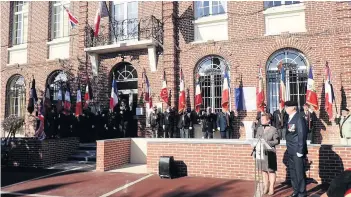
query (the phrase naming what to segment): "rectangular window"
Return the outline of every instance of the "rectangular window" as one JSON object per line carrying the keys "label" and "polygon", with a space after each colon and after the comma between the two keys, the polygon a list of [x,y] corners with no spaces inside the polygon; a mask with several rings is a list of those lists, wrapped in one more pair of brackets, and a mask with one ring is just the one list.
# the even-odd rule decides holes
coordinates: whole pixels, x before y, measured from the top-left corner
{"label": "rectangular window", "polygon": [[298,4],[302,2],[300,1],[264,1],[264,8],[268,9],[267,8],[275,7],[283,5],[287,5]]}
{"label": "rectangular window", "polygon": [[70,3],[69,1],[54,1],[56,2],[51,2],[53,3],[52,8],[53,12],[52,10],[52,38],[55,39],[59,38],[68,37],[69,35],[69,24],[68,15],[65,10],[64,8],[65,6],[68,10],[69,9]]}
{"label": "rectangular window", "polygon": [[139,23],[138,16],[138,2],[136,1],[130,1],[124,2],[118,1],[114,1],[113,8],[113,12],[112,14],[114,18],[113,25],[114,29],[110,29],[115,31],[112,35],[113,39],[115,39],[114,35],[118,39],[114,41],[120,41],[134,39],[138,38],[138,27]]}
{"label": "rectangular window", "polygon": [[13,44],[16,45],[23,44],[27,42],[28,26],[28,2],[26,1],[16,1],[18,2],[14,2],[14,7],[13,26]]}
{"label": "rectangular window", "polygon": [[226,13],[227,2],[225,1],[195,1],[195,19],[197,19],[203,17],[214,15],[217,15]]}

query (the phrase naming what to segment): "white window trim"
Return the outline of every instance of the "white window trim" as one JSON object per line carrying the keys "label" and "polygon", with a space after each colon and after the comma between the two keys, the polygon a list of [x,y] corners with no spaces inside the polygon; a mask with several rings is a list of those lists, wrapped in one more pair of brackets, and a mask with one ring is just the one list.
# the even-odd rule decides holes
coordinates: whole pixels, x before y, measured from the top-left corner
{"label": "white window trim", "polygon": [[[64,6],[69,9],[70,7],[70,1],[60,1],[60,3],[52,3],[52,8],[51,25],[51,36],[52,40],[56,40],[57,39],[59,40],[63,38],[69,38],[70,34],[70,29],[69,18],[67,21],[68,25],[67,26],[68,33],[67,31],[67,36],[63,36],[64,34],[64,25],[65,13],[67,16],[67,14],[63,6]],[[60,24],[61,29],[60,30],[60,35],[58,38],[54,38],[55,36],[55,32],[54,34],[55,28],[55,20],[54,22],[55,7],[56,7],[59,6],[62,8],[61,11]],[[68,16],[67,17],[68,19]]]}
{"label": "white window trim", "polygon": [[[22,6],[22,11],[17,11],[16,13],[16,2],[14,2],[13,11],[14,11],[13,20],[13,37],[12,41],[13,45],[19,45],[24,44],[24,25],[24,14],[27,14],[27,29],[26,33],[28,34],[28,20],[29,6],[29,2],[25,1],[23,1],[23,3],[27,3],[27,10],[23,10],[23,8]],[[21,28],[21,39],[20,43],[17,43],[16,34],[17,27],[16,25],[15,16],[21,14],[22,18],[21,16],[22,21]],[[28,35],[26,35],[27,37],[27,41],[28,39]]]}
{"label": "white window trim", "polygon": [[15,51],[20,50],[27,49],[28,46],[26,42],[25,44],[15,45],[10,48],[6,49],[9,51]]}
{"label": "white window trim", "polygon": [[63,38],[58,38],[51,40],[53,41],[47,42],[47,45],[53,45],[57,44],[68,43],[70,41],[70,37],[61,37]]}
{"label": "white window trim", "polygon": [[305,10],[306,8],[306,7],[303,2],[302,2],[298,4],[284,5],[268,8],[264,11],[263,12],[264,15],[283,14],[287,14],[286,13],[298,11]]}
{"label": "white window trim", "polygon": [[213,15],[211,15],[206,17],[202,17],[193,21],[194,24],[200,24],[213,23],[227,21],[228,19],[228,17],[227,13],[223,13],[225,14]]}

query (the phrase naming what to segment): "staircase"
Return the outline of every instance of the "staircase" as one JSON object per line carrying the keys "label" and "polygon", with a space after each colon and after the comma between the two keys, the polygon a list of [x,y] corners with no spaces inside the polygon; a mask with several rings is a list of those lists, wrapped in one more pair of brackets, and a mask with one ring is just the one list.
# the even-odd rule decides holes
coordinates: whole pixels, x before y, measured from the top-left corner
{"label": "staircase", "polygon": [[67,159],[70,161],[75,161],[84,162],[95,163],[96,161],[96,143],[81,143],[79,146],[78,150],[72,155]]}

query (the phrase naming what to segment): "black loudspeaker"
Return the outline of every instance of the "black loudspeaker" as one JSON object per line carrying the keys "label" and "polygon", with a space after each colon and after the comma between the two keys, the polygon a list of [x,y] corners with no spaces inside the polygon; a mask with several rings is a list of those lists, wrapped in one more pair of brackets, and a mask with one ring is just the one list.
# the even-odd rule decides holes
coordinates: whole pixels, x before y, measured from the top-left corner
{"label": "black loudspeaker", "polygon": [[168,178],[172,179],[176,175],[175,164],[173,156],[161,156],[159,162],[159,174],[160,178]]}

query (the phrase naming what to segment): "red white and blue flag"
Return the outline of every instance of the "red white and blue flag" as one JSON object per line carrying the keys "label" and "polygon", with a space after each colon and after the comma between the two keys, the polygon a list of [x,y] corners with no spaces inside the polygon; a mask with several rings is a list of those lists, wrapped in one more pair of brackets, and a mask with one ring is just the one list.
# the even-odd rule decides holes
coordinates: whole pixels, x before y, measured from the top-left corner
{"label": "red white and blue flag", "polygon": [[325,71],[326,76],[325,85],[325,108],[327,113],[328,113],[329,118],[330,122],[333,118],[333,111],[332,106],[334,99],[334,94],[333,88],[331,82],[331,72],[329,67],[328,62],[326,62]]}
{"label": "red white and blue flag", "polygon": [[145,94],[144,98],[145,102],[149,104],[149,105],[150,110],[153,106],[151,91],[151,87],[147,76],[146,73],[146,72],[144,69],[144,74],[146,87]]}
{"label": "red white and blue flag", "polygon": [[280,107],[283,108],[284,108],[285,104],[286,87],[286,73],[282,63],[281,61],[278,67],[278,68],[280,71],[281,76],[280,78],[280,82],[279,99]]}
{"label": "red white and blue flag", "polygon": [[181,68],[180,71],[180,84],[179,101],[178,112],[181,113],[185,111],[186,103],[185,91],[184,76]]}
{"label": "red white and blue flag", "polygon": [[108,15],[106,2],[104,1],[100,1],[98,7],[95,18],[94,23],[94,36],[97,37],[98,37],[99,32],[100,28],[100,24],[101,18]]}
{"label": "red white and blue flag", "polygon": [[88,82],[85,89],[84,99],[85,103],[84,105],[84,109],[87,109],[92,98],[91,86],[89,84],[89,80]]}
{"label": "red white and blue flag", "polygon": [[222,109],[224,112],[228,112],[229,110],[229,76],[227,70],[224,73],[224,77],[222,91],[222,99],[221,106],[222,104]]}
{"label": "red white and blue flag", "polygon": [[199,81],[199,75],[197,75],[196,85],[195,96],[195,109],[197,113],[199,113],[202,103],[202,96],[201,89]]}
{"label": "red white and blue flag", "polygon": [[111,91],[110,103],[109,104],[110,110],[112,110],[113,111],[115,106],[118,104],[118,94],[117,83],[114,77],[113,76]]}
{"label": "red white and blue flag", "polygon": [[162,85],[162,88],[160,94],[160,96],[167,105],[168,103],[168,91],[167,87],[166,74],[164,70]]}
{"label": "red white and blue flag", "polygon": [[38,108],[38,117],[40,121],[39,127],[36,131],[34,135],[35,136],[39,138],[39,140],[41,140],[45,139],[46,136],[44,130],[44,122],[45,118],[44,114],[45,110],[43,103],[43,100],[42,100],[39,105]]}
{"label": "red white and blue flag", "polygon": [[67,89],[65,93],[64,108],[64,113],[65,115],[69,115],[71,109],[71,105],[70,90],[68,83],[67,85]]}
{"label": "red white and blue flag", "polygon": [[76,117],[80,117],[78,116],[82,115],[82,100],[81,95],[80,84],[78,84],[77,94],[76,105],[76,111],[75,113]]}
{"label": "red white and blue flag", "polygon": [[263,108],[265,100],[265,99],[263,83],[262,66],[261,64],[259,67],[258,79],[259,77],[258,83],[258,87],[256,89],[256,105],[257,109],[261,109],[259,110],[264,111],[264,106]]}
{"label": "red white and blue flag", "polygon": [[78,19],[74,16],[73,16],[69,10],[64,6],[64,8],[66,11],[68,15],[68,18],[72,28],[74,28],[78,23]]}
{"label": "red white and blue flag", "polygon": [[50,108],[51,106],[51,105],[50,90],[49,85],[47,85],[44,96],[44,108]]}
{"label": "red white and blue flag", "polygon": [[57,112],[58,112],[60,113],[62,109],[63,105],[63,101],[62,90],[62,86],[60,86],[57,96],[57,102],[56,106]]}
{"label": "red white and blue flag", "polygon": [[314,107],[315,110],[318,110],[318,104],[317,95],[315,87],[315,82],[313,77],[312,66],[310,66],[309,73],[309,75],[307,84],[306,99],[306,103],[307,103]]}

